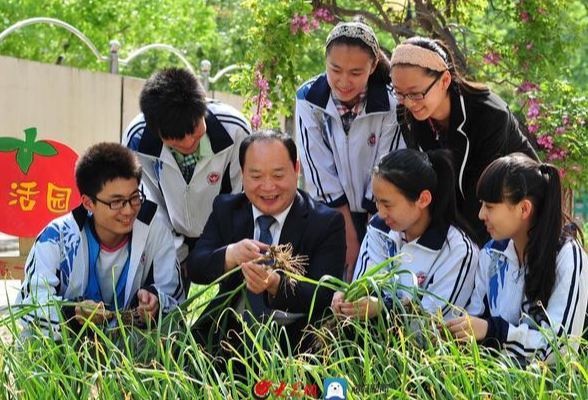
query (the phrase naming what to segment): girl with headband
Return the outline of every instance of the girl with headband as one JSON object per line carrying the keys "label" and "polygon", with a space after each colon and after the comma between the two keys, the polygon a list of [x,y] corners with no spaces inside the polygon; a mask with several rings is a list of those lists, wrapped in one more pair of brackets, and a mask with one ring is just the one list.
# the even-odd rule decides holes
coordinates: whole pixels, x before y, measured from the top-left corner
{"label": "girl with headband", "polygon": [[468,81],[456,70],[452,53],[441,41],[420,37],[412,37],[395,48],[391,60],[392,70],[391,77],[396,99],[405,109],[405,120],[408,130],[406,138],[410,146],[424,151],[436,148],[445,148],[451,150],[456,173],[459,210],[473,227],[481,244],[490,239],[483,224],[477,217],[480,205],[475,195],[476,184],[483,170],[496,158],[515,152],[522,152],[537,160],[537,155],[521,131],[517,120],[503,100],[484,85]]}
{"label": "girl with headband", "polygon": [[[482,204],[479,216],[486,226],[493,240],[488,243],[480,253],[474,291],[470,303],[466,308],[468,315],[446,322],[449,331],[457,340],[472,336],[483,345],[497,349],[524,362],[537,358],[550,362],[560,357],[559,352],[564,353],[579,346],[578,340],[583,332],[588,292],[588,259],[581,243],[581,231],[575,224],[571,224],[562,211],[559,170],[552,165],[539,163],[523,154],[517,153],[494,160],[483,173],[477,185],[477,194]],[[570,337],[569,345],[557,339]]]}
{"label": "girl with headband", "polygon": [[351,278],[361,242],[365,233],[369,214],[375,214],[376,209],[371,189],[371,171],[379,158],[392,150],[405,147],[395,113],[396,103],[390,87],[389,62],[380,49],[378,41],[372,29],[362,22],[341,22],[331,31],[326,41],[326,72],[309,80],[297,91],[296,106],[296,123],[298,147],[305,177],[306,189],[314,198],[341,211],[345,218],[347,239],[347,279]]}

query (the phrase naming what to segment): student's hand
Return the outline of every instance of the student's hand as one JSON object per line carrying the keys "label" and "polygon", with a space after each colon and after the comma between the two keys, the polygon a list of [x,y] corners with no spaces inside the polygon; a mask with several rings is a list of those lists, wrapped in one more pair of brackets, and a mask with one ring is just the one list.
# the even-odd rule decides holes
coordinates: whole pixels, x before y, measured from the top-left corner
{"label": "student's hand", "polygon": [[255,294],[259,294],[267,290],[272,296],[276,296],[281,278],[280,278],[279,274],[271,270],[267,270],[261,265],[251,262],[242,263],[243,268],[242,271],[246,281],[248,290]]}
{"label": "student's hand", "polygon": [[340,305],[341,313],[348,317],[364,320],[367,312],[367,318],[370,319],[376,316],[381,310],[382,306],[377,297],[371,296],[365,296],[355,302],[344,302]]}
{"label": "student's hand", "polygon": [[353,234],[347,235],[347,242],[346,259],[345,263],[346,267],[346,279],[349,284],[353,277],[355,266],[359,253],[360,249],[360,245],[357,236],[354,230]]}
{"label": "student's hand", "polygon": [[344,293],[340,291],[338,291],[334,293],[331,304],[331,308],[332,308],[334,312],[340,319],[344,317],[341,310],[341,304],[343,304],[344,300]]}
{"label": "student's hand", "polygon": [[248,239],[244,239],[238,242],[228,245],[225,254],[225,271],[229,271],[237,266],[261,257],[261,253],[269,249],[268,245],[256,240]]}
{"label": "student's hand", "polygon": [[477,341],[481,341],[486,337],[488,329],[488,322],[484,319],[467,315],[465,316],[453,319],[447,322],[446,326],[455,339],[466,339],[472,335]]}
{"label": "student's hand", "polygon": [[114,316],[112,312],[105,309],[104,302],[97,303],[91,300],[84,300],[76,305],[75,310],[75,318],[78,322],[81,325],[85,324],[87,320],[89,320],[98,325],[106,323]]}
{"label": "student's hand", "polygon": [[141,289],[137,292],[138,306],[139,316],[142,323],[145,323],[147,319],[155,320],[159,309],[159,300],[158,296],[152,293],[145,289]]}

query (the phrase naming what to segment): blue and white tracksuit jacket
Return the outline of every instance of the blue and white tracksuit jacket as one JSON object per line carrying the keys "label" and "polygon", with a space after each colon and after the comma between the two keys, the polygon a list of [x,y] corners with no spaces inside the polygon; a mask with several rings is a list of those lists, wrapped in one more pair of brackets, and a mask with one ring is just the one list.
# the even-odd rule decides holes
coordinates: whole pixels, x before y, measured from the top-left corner
{"label": "blue and white tracksuit jacket", "polygon": [[[88,241],[84,227],[88,219],[88,213],[82,205],[71,212],[51,222],[38,236],[29,254],[25,268],[25,279],[21,290],[17,298],[17,304],[34,304],[42,306],[21,318],[26,331],[28,324],[34,322],[47,336],[60,339],[60,320],[53,301],[70,300],[78,301],[84,297],[88,282],[89,266]],[[157,206],[153,202],[145,201],[134,223],[132,232],[129,267],[124,295],[125,301],[122,309],[126,309],[135,299],[137,292],[141,287],[158,294],[160,308],[163,313],[168,313],[184,299],[184,292],[180,275],[180,269],[173,244],[172,235],[163,222],[155,216]]]}
{"label": "blue and white tracksuit jacket", "polygon": [[406,147],[396,117],[396,102],[390,86],[373,84],[368,87],[365,107],[353,122],[348,133],[345,133],[340,115],[332,98],[326,75],[322,74],[308,81],[298,90],[296,100],[296,118],[297,142],[306,183],[306,190],[315,199],[333,207],[338,207],[348,204],[352,212],[369,212],[373,214],[377,212],[371,188],[372,170],[382,156],[393,150]]}
{"label": "blue and white tracksuit jacket", "polygon": [[[466,307],[468,314],[488,319],[488,332],[484,343],[494,347],[499,343],[502,353],[522,360],[536,358],[552,362],[555,358],[555,350],[550,343],[558,337],[567,336],[573,339],[569,342],[573,348],[578,349],[577,338],[582,335],[588,298],[588,276],[586,252],[576,240],[568,240],[559,251],[556,260],[556,280],[545,311],[546,318],[538,321],[528,314],[530,305],[524,293],[525,268],[520,268],[513,241],[508,239],[501,241],[490,241],[481,251],[474,292],[470,304]],[[566,346],[561,346],[559,352],[566,352]]]}
{"label": "blue and white tracksuit jacket", "polygon": [[202,158],[197,162],[191,181],[186,182],[172,153],[162,142],[157,132],[152,132],[147,129],[143,114],[138,115],[130,124],[123,136],[122,144],[135,151],[143,168],[143,189],[147,197],[158,205],[158,211],[174,234],[174,241],[180,263],[188,256],[188,247],[184,242],[186,237],[198,239],[212,210],[213,199],[219,194],[228,193],[240,193],[242,189],[242,177],[239,162],[239,145],[251,131],[249,124],[242,114],[232,107],[217,101],[207,100],[207,113],[205,120],[207,127],[206,134],[209,138],[214,155]]}
{"label": "blue and white tracksuit jacket", "polygon": [[[461,312],[469,300],[473,290],[479,250],[473,241],[460,229],[451,225],[443,230],[430,226],[421,237],[407,242],[404,233],[391,230],[381,218],[376,214],[369,223],[366,236],[363,241],[352,279],[355,281],[371,268],[398,254],[402,254],[395,278],[400,285],[408,288],[417,287],[427,292],[421,299],[423,309],[431,314],[440,309],[445,319],[451,319]],[[384,293],[384,302],[389,309],[392,305],[392,294],[400,299],[407,296],[412,296],[410,292],[401,289],[396,293]]]}

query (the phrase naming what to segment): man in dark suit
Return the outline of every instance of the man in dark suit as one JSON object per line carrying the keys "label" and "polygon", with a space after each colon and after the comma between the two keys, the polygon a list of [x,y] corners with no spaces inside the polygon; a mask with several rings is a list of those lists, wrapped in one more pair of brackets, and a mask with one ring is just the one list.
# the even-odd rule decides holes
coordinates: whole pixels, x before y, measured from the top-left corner
{"label": "man in dark suit", "polygon": [[[334,291],[299,281],[294,289],[289,286],[283,273],[268,270],[253,262],[271,245],[292,243],[294,255],[307,255],[306,277],[319,281],[326,274],[342,279],[346,250],[344,218],[340,213],[311,199],[307,193],[296,189],[299,167],[295,142],[289,136],[275,131],[268,131],[249,136],[241,143],[239,158],[243,176],[244,194],[220,195],[214,201],[212,213],[197,244],[188,257],[188,272],[191,280],[199,284],[209,284],[239,265],[243,267],[242,271],[231,275],[221,282],[218,295],[212,301],[196,323],[193,332],[197,341],[201,343],[220,342],[217,328],[224,325],[221,335],[233,328],[239,331],[233,313],[225,312],[222,317],[229,321],[220,322],[221,315],[229,306],[241,314],[246,307],[258,321],[272,314],[277,323],[285,326],[292,349],[301,341],[303,328],[308,324],[311,304],[316,291],[315,305],[310,320],[311,324],[320,319],[330,303]],[[239,293],[234,290],[245,281],[246,289]]]}

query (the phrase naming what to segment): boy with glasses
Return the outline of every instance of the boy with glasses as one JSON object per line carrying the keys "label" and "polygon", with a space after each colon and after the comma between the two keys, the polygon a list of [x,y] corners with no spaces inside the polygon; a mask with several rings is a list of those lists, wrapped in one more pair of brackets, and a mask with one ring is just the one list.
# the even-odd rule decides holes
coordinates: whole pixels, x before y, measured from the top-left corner
{"label": "boy with glasses", "polygon": [[[116,143],[103,143],[91,146],[76,164],[76,181],[83,203],[71,212],[51,222],[39,235],[30,253],[25,266],[26,277],[16,303],[35,304],[41,306],[22,318],[25,327],[37,326],[45,334],[60,339],[60,327],[59,307],[64,318],[74,330],[90,319],[96,324],[114,322],[115,310],[135,310],[141,325],[149,318],[157,318],[159,312],[167,313],[183,300],[183,289],[171,231],[155,216],[157,205],[146,200],[139,188],[142,172],[137,158],[131,151]],[[58,301],[68,301],[70,305],[59,305]]]}

